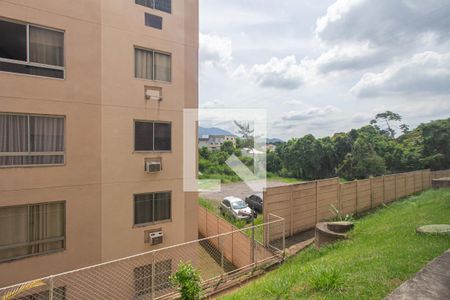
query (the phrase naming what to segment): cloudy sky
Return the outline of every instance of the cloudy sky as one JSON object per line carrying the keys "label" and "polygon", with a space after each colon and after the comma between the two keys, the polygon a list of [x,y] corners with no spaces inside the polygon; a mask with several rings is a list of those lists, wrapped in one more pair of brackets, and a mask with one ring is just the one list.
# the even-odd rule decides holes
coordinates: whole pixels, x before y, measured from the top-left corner
{"label": "cloudy sky", "polygon": [[[450,116],[450,0],[290,0],[277,1],[257,0],[200,0],[200,106],[204,108],[251,108],[266,109],[268,113],[268,136],[284,138],[297,137],[310,133],[320,137],[366,124],[377,112],[391,110],[401,114],[407,124],[415,126],[422,122]],[[218,124],[231,130],[231,124]]]}

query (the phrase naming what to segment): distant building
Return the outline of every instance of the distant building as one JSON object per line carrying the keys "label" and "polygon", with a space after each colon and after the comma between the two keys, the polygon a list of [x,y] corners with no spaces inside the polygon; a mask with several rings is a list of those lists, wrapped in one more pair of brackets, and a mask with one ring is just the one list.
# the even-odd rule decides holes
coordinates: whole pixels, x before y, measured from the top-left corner
{"label": "distant building", "polygon": [[243,148],[241,151],[241,155],[245,157],[252,157],[252,158],[258,155],[260,155],[264,154],[264,152],[257,150],[253,148]]}
{"label": "distant building", "polygon": [[234,147],[236,147],[236,136],[232,135],[211,135],[207,136],[204,136],[200,138],[199,139],[199,148],[205,147],[212,151],[216,151],[220,150],[222,145],[227,141],[232,142]]}
{"label": "distant building", "polygon": [[266,147],[267,151],[272,152],[270,151],[275,151],[276,149],[276,145],[272,144],[267,144]]}

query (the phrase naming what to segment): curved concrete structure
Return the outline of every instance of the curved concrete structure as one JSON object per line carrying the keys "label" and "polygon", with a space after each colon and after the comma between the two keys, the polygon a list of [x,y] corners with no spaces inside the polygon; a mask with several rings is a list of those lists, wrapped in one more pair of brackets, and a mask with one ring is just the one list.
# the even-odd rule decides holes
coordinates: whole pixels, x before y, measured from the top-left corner
{"label": "curved concrete structure", "polygon": [[346,232],[352,229],[354,225],[352,222],[347,222],[341,221],[343,222],[321,222],[316,224],[315,233],[315,244],[318,249],[322,246],[331,243],[347,238]]}

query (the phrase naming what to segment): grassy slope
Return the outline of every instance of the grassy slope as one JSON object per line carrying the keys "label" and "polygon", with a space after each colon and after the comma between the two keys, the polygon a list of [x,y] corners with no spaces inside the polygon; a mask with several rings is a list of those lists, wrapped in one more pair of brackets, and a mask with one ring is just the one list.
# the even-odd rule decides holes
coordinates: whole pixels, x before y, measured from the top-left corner
{"label": "grassy slope", "polygon": [[283,266],[241,289],[234,294],[224,297],[226,299],[357,299],[382,299],[404,281],[411,277],[428,262],[450,248],[450,236],[429,236],[419,235],[415,233],[416,226],[424,224],[450,223],[450,190],[428,191],[418,196],[413,196],[403,201],[396,202],[369,215],[357,221],[355,228],[351,234],[351,240],[338,243],[318,251],[311,247],[297,256],[288,260]]}

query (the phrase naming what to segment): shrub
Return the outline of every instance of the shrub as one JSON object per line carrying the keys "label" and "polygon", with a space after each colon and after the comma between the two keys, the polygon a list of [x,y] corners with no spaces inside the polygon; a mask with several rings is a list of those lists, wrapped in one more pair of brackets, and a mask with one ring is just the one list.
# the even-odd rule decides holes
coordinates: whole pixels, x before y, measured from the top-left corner
{"label": "shrub", "polygon": [[354,219],[353,214],[349,214],[343,215],[339,209],[335,207],[332,203],[330,206],[330,210],[333,214],[333,217],[329,220],[334,221],[353,221]]}
{"label": "shrub", "polygon": [[180,262],[177,272],[171,276],[171,280],[174,285],[177,286],[183,300],[197,300],[201,299],[201,281],[200,276],[198,272],[190,263],[186,263]]}

